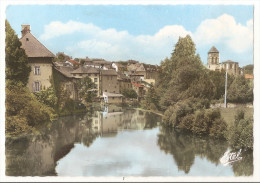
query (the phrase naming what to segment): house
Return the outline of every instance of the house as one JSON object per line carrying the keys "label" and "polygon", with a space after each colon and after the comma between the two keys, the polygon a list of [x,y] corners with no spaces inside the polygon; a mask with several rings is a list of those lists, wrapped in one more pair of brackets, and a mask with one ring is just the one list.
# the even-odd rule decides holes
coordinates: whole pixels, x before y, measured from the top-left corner
{"label": "house", "polygon": [[221,66],[219,62],[219,52],[213,45],[212,48],[208,51],[208,55],[207,68],[210,70],[215,71],[219,71],[221,70]]}
{"label": "house", "polygon": [[134,82],[132,82],[132,86],[134,90],[135,90],[137,94],[139,99],[143,97],[144,97],[145,93],[145,86]]}
{"label": "house", "polygon": [[101,70],[101,79],[102,85],[101,83],[102,87],[101,87],[102,92],[115,93],[119,94],[119,86],[117,78],[117,74],[115,70]]}
{"label": "house", "polygon": [[87,76],[95,83],[95,88],[93,89],[96,93],[98,97],[102,94],[101,90],[100,75],[100,71],[97,69],[93,67],[79,66],[79,68],[75,70],[74,70],[70,73],[72,74],[74,78],[79,79],[83,78]]}
{"label": "house", "polygon": [[20,40],[20,41],[22,45],[21,46],[25,51],[28,58],[29,65],[31,66],[31,73],[30,73],[27,86],[31,92],[37,92],[50,87],[51,85],[52,70],[53,62],[55,55],[50,51],[38,40],[31,34],[30,25],[22,25],[22,36]]}
{"label": "house", "polygon": [[76,80],[72,74],[71,73],[75,70],[71,67],[67,66],[61,66],[55,62],[54,61],[53,73],[54,77],[58,77],[63,79],[59,79],[61,83],[60,83],[61,85],[60,86],[66,91],[70,98],[74,100],[78,100],[78,94],[77,89],[75,85],[75,82]]}
{"label": "house", "polygon": [[79,68],[80,64],[80,63],[72,59],[65,61],[65,65],[68,65],[73,66],[74,70],[75,69]]}
{"label": "house", "polygon": [[228,72],[229,74],[238,75],[242,75],[243,73],[242,69],[240,68],[238,62],[230,61],[232,60],[229,60],[222,62],[222,68],[223,70]]}
{"label": "house", "polygon": [[247,79],[253,80],[253,78],[254,78],[252,74],[246,74],[243,76]]}
{"label": "house", "polygon": [[145,79],[154,79],[156,82],[158,74],[158,69],[159,67],[155,65],[140,63],[139,63],[128,64],[127,68],[129,72],[129,76],[130,76],[132,81],[137,82],[141,81]]}
{"label": "house", "polygon": [[103,92],[104,101],[105,103],[114,104],[118,104],[123,102],[123,95],[121,94],[115,93]]}
{"label": "house", "polygon": [[132,89],[131,79],[123,74],[123,73],[119,71],[118,73],[117,71],[117,79],[119,87],[119,93],[122,93],[123,90],[128,89]]}

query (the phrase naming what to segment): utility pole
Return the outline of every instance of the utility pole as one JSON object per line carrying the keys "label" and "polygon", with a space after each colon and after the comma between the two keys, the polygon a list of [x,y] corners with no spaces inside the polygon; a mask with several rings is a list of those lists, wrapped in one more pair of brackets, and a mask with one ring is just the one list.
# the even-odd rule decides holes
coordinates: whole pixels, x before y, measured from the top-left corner
{"label": "utility pole", "polygon": [[225,82],[225,90],[224,103],[224,108],[227,108],[227,101],[226,103],[227,95],[227,71],[226,69]]}

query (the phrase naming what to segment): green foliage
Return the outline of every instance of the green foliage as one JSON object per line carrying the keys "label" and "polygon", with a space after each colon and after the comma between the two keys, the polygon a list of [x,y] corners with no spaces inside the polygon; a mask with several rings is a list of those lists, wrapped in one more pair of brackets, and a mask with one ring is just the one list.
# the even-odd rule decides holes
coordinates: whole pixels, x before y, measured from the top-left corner
{"label": "green foliage", "polygon": [[[220,99],[224,99],[225,87],[225,72],[208,71],[208,76],[211,81],[215,87],[216,89],[215,93],[214,94],[214,99],[218,100]],[[228,73],[227,84],[227,88],[228,90],[230,86],[234,79],[234,76],[229,74]]]}
{"label": "green foliage", "polygon": [[86,77],[81,79],[77,81],[76,85],[79,92],[79,94],[80,98],[84,100],[85,102],[89,103],[93,102],[93,100],[96,96],[95,90],[94,89],[96,85],[95,84],[90,78],[86,76]]}
{"label": "green foliage", "polygon": [[11,80],[13,80],[17,82],[21,82],[25,87],[27,83],[31,69],[31,68],[28,64],[28,58],[26,54],[24,49],[21,48],[21,42],[20,42],[18,37],[15,33],[15,32],[11,27],[8,21],[6,19],[5,24],[5,29],[6,37],[5,41],[6,65],[6,79]]}
{"label": "green foliage", "polygon": [[251,65],[247,65],[243,67],[243,70],[244,74],[253,74],[254,69],[254,65],[250,64]]}
{"label": "green foliage", "polygon": [[227,94],[227,101],[229,102],[242,103],[253,102],[253,87],[247,79],[246,80],[244,76],[237,76],[232,83],[229,88]]}
{"label": "green foliage", "polygon": [[143,107],[147,109],[156,110],[160,110],[160,106],[159,104],[160,98],[158,92],[152,84],[150,88],[149,88],[147,93],[146,93],[144,102],[142,104]]}
{"label": "green foliage", "polygon": [[37,99],[37,100],[46,105],[54,109],[56,108],[58,99],[56,95],[55,96],[55,91],[53,87],[49,87],[48,89],[39,91],[34,93]]}
{"label": "green foliage", "polygon": [[236,115],[234,124],[230,126],[229,131],[228,140],[231,146],[236,149],[245,148],[253,149],[253,120],[251,117],[247,118],[245,118],[244,111],[242,111],[238,110]]}
{"label": "green foliage", "polygon": [[186,131],[190,131],[196,134],[203,135],[208,135],[217,138],[224,138],[226,133],[227,125],[221,116],[220,111],[216,109],[209,109],[209,101],[205,99],[191,98],[181,101],[170,107],[165,111],[163,120],[166,125],[169,125],[177,129],[180,129]]}
{"label": "green foliage", "polygon": [[23,83],[19,82],[14,84],[11,80],[6,80],[6,133],[11,135],[29,131],[33,129],[40,124],[45,121],[50,121],[55,118],[55,114],[53,109],[39,102],[33,94],[29,92],[28,88],[23,86]]}
{"label": "green foliage", "polygon": [[127,98],[137,98],[138,95],[137,94],[135,90],[131,88],[132,89],[123,89],[122,91],[122,95],[123,95]]}
{"label": "green foliage", "polygon": [[161,66],[159,70],[158,83],[156,86],[158,89],[158,93],[161,93],[161,95],[159,103],[162,110],[166,110],[170,106],[176,104],[179,100],[184,100],[191,97],[213,99],[216,88],[211,80],[208,78],[206,69],[203,66],[201,61],[200,56],[195,54],[196,49],[194,43],[188,34],[185,38],[179,38],[178,42],[176,43],[175,48],[172,54],[171,58],[167,58],[161,62]]}

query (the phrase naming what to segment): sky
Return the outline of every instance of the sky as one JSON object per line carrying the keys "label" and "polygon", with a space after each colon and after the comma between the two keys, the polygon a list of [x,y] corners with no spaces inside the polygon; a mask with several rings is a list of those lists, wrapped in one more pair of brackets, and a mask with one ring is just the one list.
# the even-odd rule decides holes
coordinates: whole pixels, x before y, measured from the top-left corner
{"label": "sky", "polygon": [[21,24],[31,24],[31,33],[51,51],[55,54],[58,52],[62,52],[75,58],[103,58],[109,61],[129,60],[132,59],[147,63],[159,65],[161,61],[170,56],[179,37],[183,37],[190,34],[196,46],[196,51],[201,57],[202,63],[207,64],[207,53],[213,45],[220,51],[220,62],[228,60],[239,62],[239,66],[244,66],[249,64],[253,64],[253,6],[247,5],[9,5],[6,10],[6,18],[20,38],[21,34]]}

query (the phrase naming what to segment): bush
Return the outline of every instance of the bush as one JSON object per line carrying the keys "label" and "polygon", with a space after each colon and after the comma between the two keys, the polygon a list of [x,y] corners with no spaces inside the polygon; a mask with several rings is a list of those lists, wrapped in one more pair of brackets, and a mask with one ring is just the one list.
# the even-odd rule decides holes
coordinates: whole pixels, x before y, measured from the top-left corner
{"label": "bush", "polygon": [[138,95],[137,94],[135,90],[133,89],[123,89],[122,91],[122,95],[123,95],[127,98],[137,98]]}
{"label": "bush", "polygon": [[169,107],[165,112],[163,119],[164,124],[174,127],[174,128],[192,132],[199,135],[207,135],[218,138],[224,138],[226,133],[227,127],[226,123],[221,116],[219,109],[209,109],[209,104],[208,100],[194,98],[190,98],[184,101],[179,102],[173,106]]}
{"label": "bush", "polygon": [[23,87],[22,84],[18,83],[14,84],[14,83],[10,84],[7,80],[6,93],[6,131],[8,135],[17,134],[31,130],[45,121],[52,121],[56,116],[53,109],[39,102],[34,95],[29,91],[27,87]]}
{"label": "bush", "polygon": [[227,98],[228,102],[241,103],[253,102],[253,86],[251,85],[249,80],[246,80],[244,76],[237,76],[233,82],[232,83],[227,93]]}
{"label": "bush", "polygon": [[236,149],[245,148],[253,149],[253,119],[251,118],[245,118],[244,111],[237,111],[234,124],[230,126],[229,131],[228,140],[231,146]]}

